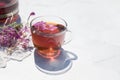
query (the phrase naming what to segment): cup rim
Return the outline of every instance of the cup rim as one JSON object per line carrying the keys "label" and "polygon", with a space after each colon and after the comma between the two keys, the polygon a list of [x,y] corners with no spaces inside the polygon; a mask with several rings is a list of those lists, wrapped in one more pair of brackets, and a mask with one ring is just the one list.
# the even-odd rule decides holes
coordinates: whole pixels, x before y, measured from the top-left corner
{"label": "cup rim", "polygon": [[30,22],[30,29],[32,26],[32,22],[36,19],[42,17],[54,17],[58,18],[64,22],[65,24],[65,30],[61,31],[57,33],[53,34],[46,33],[39,31],[39,34],[46,36],[52,36],[50,37],[55,36],[56,36],[66,32],[67,30],[68,32],[67,25],[68,25],[66,21],[62,18],[57,16],[45,15],[47,16],[40,16],[33,18]]}

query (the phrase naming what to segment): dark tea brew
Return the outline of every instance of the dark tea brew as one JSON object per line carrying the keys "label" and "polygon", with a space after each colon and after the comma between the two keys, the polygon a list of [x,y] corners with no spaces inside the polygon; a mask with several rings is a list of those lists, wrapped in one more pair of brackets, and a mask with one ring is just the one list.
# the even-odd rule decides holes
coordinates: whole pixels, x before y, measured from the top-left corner
{"label": "dark tea brew", "polygon": [[8,21],[8,23],[16,21],[19,17],[18,14],[18,10],[19,12],[18,7],[18,0],[0,0],[0,24],[3,24],[6,20],[7,18],[12,18],[11,22],[10,19]]}
{"label": "dark tea brew", "polygon": [[31,28],[32,38],[34,46],[37,48],[39,54],[46,58],[53,58],[57,57],[60,53],[60,50],[61,46],[64,42],[64,38],[66,30],[66,26],[65,28],[62,24],[59,24],[51,22],[46,22],[40,21],[42,22],[38,22],[32,25]]}

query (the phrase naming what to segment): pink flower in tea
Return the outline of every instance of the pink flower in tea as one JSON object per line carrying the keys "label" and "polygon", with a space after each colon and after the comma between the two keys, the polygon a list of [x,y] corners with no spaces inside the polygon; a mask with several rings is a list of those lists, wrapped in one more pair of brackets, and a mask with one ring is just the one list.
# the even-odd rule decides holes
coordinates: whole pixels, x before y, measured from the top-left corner
{"label": "pink flower in tea", "polygon": [[34,26],[37,30],[41,30],[42,31],[46,29],[47,29],[46,24],[46,22],[40,21],[41,22],[36,22],[38,23],[34,24]]}
{"label": "pink flower in tea", "polygon": [[54,25],[50,24],[48,28],[48,30],[53,31],[57,29],[58,28]]}
{"label": "pink flower in tea", "polygon": [[54,24],[50,24],[46,22],[42,21],[38,22],[37,23],[33,25],[36,29],[46,33],[53,33],[58,31],[54,31],[58,29]]}

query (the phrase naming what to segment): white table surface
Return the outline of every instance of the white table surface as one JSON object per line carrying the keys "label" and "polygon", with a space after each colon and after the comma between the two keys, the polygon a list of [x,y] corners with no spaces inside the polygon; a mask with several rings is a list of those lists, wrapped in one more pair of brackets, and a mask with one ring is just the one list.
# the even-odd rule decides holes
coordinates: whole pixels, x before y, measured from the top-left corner
{"label": "white table surface", "polygon": [[23,21],[26,20],[30,12],[34,11],[35,12],[37,16],[46,15],[56,15],[62,17],[66,20],[68,24],[68,28],[72,31],[73,36],[73,40],[68,44],[62,47],[64,48],[64,49],[72,52],[78,56],[78,59],[74,61],[73,62],[72,68],[67,72],[63,74],[59,75],[49,75],[42,72],[38,70],[35,66],[34,59],[34,55],[32,54],[21,62],[13,61],[9,61],[6,68],[1,68],[0,71],[0,80],[120,80],[120,0],[68,0],[68,2],[64,4],[61,4],[57,6],[45,6],[40,4],[42,0],[19,0],[20,5],[19,3],[20,16],[21,16]]}

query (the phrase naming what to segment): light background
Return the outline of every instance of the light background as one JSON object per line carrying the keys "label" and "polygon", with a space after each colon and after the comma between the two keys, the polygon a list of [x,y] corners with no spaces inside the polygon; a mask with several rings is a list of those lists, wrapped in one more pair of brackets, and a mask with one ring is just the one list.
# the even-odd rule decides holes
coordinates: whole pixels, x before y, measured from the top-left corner
{"label": "light background", "polygon": [[[72,31],[73,39],[70,43],[62,47],[66,50],[70,51],[74,53],[78,56],[78,60],[74,61],[73,60],[73,65],[71,69],[67,72],[63,74],[59,75],[48,75],[41,72],[37,69],[36,68],[34,62],[34,58],[33,54],[21,62],[13,61],[11,61],[7,63],[7,67],[3,69],[0,69],[0,80],[120,80],[120,0],[67,0],[67,2],[58,4],[56,3],[58,5],[50,6],[42,5],[42,0],[19,0],[19,9],[20,17],[21,15],[23,21],[26,21],[29,14],[29,13],[34,11],[36,14],[36,16],[47,15],[54,15],[62,17],[66,20],[68,24],[68,28]],[[58,1],[59,3],[59,0],[55,0]],[[48,1],[50,0],[45,0]]]}

